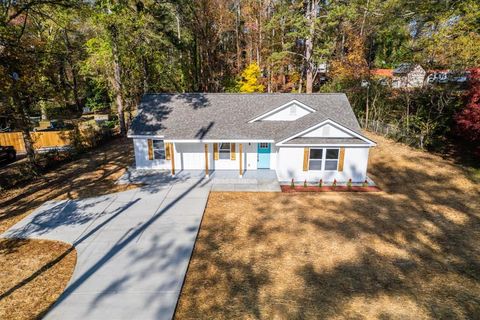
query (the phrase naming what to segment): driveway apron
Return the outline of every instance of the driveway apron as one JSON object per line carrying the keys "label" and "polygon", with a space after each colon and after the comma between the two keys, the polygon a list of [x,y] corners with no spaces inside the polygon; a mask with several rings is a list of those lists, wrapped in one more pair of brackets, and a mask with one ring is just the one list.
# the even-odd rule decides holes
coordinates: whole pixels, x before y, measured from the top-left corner
{"label": "driveway apron", "polygon": [[66,289],[47,315],[45,319],[172,319],[194,245],[211,186],[206,180],[197,178],[174,181],[164,184],[148,186],[115,194],[80,200],[51,201],[46,203],[3,235],[9,237],[37,238],[59,240],[73,244],[76,248],[78,256],[77,263],[72,277]]}

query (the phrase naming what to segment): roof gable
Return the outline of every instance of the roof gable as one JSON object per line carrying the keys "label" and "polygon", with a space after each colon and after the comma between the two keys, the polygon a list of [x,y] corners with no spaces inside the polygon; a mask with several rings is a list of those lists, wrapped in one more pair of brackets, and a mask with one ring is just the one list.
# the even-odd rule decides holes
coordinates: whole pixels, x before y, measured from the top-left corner
{"label": "roof gable", "polygon": [[308,114],[315,112],[316,110],[296,100],[293,100],[274,109],[260,115],[249,121],[249,123],[260,121],[294,121]]}
{"label": "roof gable", "polygon": [[301,137],[308,137],[308,138],[312,137],[335,138],[350,138],[354,136],[344,130],[342,130],[341,126],[333,125],[335,124],[325,122],[320,126],[300,136]]}
{"label": "roof gable", "polygon": [[393,75],[398,76],[406,75],[414,71],[418,72],[422,71],[425,72],[425,71],[419,64],[407,63],[401,63],[397,68],[393,70]]}
{"label": "roof gable", "polygon": [[277,143],[277,146],[296,144],[295,141],[301,141],[302,144],[306,144],[309,141],[324,141],[325,143],[330,140],[338,142],[343,140],[348,141],[358,140],[366,145],[372,146],[376,145],[376,143],[357,132],[353,131],[330,119],[328,119],[320,123],[295,134]]}

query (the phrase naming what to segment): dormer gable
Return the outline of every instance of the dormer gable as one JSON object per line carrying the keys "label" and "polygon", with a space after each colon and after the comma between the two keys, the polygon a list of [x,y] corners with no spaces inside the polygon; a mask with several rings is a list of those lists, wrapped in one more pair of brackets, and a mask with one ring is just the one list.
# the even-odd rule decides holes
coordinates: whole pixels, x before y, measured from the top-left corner
{"label": "dormer gable", "polygon": [[316,111],[316,110],[296,100],[293,100],[289,102],[265,113],[249,121],[249,123],[260,121],[294,121]]}
{"label": "dormer gable", "polygon": [[340,126],[336,126],[332,124],[326,123],[321,126],[309,132],[305,133],[302,137],[314,137],[335,138],[350,138],[353,136],[344,130],[342,130]]}

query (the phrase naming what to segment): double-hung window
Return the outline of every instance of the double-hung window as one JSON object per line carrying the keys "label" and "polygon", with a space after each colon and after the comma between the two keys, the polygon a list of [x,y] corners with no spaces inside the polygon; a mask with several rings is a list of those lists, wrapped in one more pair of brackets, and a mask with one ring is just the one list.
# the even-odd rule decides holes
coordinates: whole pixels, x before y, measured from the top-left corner
{"label": "double-hung window", "polygon": [[308,169],[318,171],[322,170],[329,171],[335,171],[338,169],[339,155],[339,149],[319,149],[311,148],[309,154],[309,165]]}
{"label": "double-hung window", "polygon": [[230,143],[222,143],[220,144],[219,153],[219,159],[230,159],[230,155],[231,149]]}
{"label": "double-hung window", "polygon": [[322,169],[323,149],[310,149],[309,160],[309,170],[322,170]]}
{"label": "double-hung window", "polygon": [[336,171],[338,167],[339,151],[339,149],[326,149],[325,169],[323,170],[328,171]]}
{"label": "double-hung window", "polygon": [[166,156],[165,149],[165,145],[163,140],[153,140],[153,149],[154,159],[156,159],[165,160]]}

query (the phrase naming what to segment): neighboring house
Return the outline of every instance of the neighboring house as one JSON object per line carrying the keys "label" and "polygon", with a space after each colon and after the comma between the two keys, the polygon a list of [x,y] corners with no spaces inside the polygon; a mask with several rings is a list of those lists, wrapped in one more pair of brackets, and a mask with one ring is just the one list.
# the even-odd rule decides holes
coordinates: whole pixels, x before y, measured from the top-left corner
{"label": "neighboring house", "polygon": [[275,171],[280,181],[299,180],[317,181],[321,178],[325,181],[345,181],[362,182],[366,179],[369,150],[375,143],[363,135],[347,98],[345,94],[231,94],[191,93],[187,94],[148,94],[143,97],[137,114],[127,135],[133,139],[137,169],[154,169],[167,170],[174,174],[182,170],[204,170],[207,175],[216,170],[236,170],[241,177],[245,171],[270,169]]}
{"label": "neighboring house", "polygon": [[453,84],[466,84],[470,77],[470,71],[466,70],[428,70],[427,84],[446,84],[448,83]]}
{"label": "neighboring house", "polygon": [[385,86],[390,85],[391,85],[392,80],[393,76],[393,70],[391,69],[371,69],[370,72],[371,77],[376,80],[381,84]]}
{"label": "neighboring house", "polygon": [[411,63],[401,63],[400,66],[393,70],[392,87],[396,89],[406,89],[423,87],[427,73],[420,65]]}

